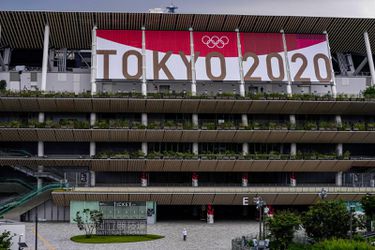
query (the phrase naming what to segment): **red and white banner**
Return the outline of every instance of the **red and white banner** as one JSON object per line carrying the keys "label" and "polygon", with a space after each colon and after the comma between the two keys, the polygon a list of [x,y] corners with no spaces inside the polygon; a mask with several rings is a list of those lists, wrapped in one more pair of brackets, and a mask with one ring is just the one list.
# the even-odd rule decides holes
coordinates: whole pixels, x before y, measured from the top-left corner
{"label": "red and white banner", "polygon": [[282,34],[278,33],[240,33],[241,40],[242,54],[243,59],[244,81],[287,81],[287,75],[285,71],[285,60]]}
{"label": "red and white banner", "polygon": [[116,79],[137,80],[142,78],[142,31],[136,30],[97,30],[97,79]]}
{"label": "red and white banner", "polygon": [[332,74],[331,63],[330,63],[328,46],[325,35],[296,34],[286,34],[286,41],[288,52],[288,57],[292,81],[299,82],[309,82],[313,81],[322,82],[330,82],[332,79]]}
{"label": "red and white banner", "polygon": [[240,80],[239,67],[237,43],[237,35],[233,32],[194,32],[194,52],[199,55],[195,65],[196,73],[196,79],[200,80],[227,81]]}
{"label": "red and white banner", "polygon": [[[145,31],[145,52],[146,78],[150,80],[192,80],[192,68],[190,43],[194,42],[195,62],[195,72],[196,80],[207,81],[240,81],[240,73],[237,34],[233,32],[193,32],[193,41],[190,41],[190,31]],[[138,80],[142,78],[142,30],[97,30],[97,79],[109,79]],[[288,80],[282,35],[278,33],[239,33],[243,59],[243,72],[245,81],[269,81],[284,82]],[[311,35],[285,34],[291,77],[293,82],[330,82],[332,78],[332,71],[329,59],[329,52],[325,35]]]}
{"label": "red and white banner", "polygon": [[192,77],[192,73],[190,47],[190,31],[176,31],[172,32],[168,31],[146,31],[146,65],[147,79],[158,80],[190,80]]}

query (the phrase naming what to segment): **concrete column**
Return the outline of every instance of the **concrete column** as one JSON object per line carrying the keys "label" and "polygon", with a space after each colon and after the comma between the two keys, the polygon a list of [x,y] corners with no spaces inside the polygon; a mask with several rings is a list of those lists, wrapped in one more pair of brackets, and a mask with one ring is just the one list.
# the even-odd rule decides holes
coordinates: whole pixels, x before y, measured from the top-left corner
{"label": "concrete column", "polygon": [[49,37],[50,29],[48,24],[46,24],[45,27],[44,36],[43,51],[42,70],[41,90],[42,91],[46,91],[47,73],[48,63],[49,41]]}
{"label": "concrete column", "polygon": [[336,175],[336,186],[342,186],[342,178],[343,172],[337,172]]}
{"label": "concrete column", "polygon": [[92,157],[96,155],[96,142],[90,142],[90,157]]}
{"label": "concrete column", "polygon": [[90,126],[94,126],[96,122],[96,113],[90,113]]}
{"label": "concrete column", "polygon": [[195,156],[199,155],[199,146],[197,142],[194,142],[193,145],[193,150],[192,150],[194,155],[197,155]]}
{"label": "concrete column", "polygon": [[[37,179],[37,189],[41,189],[43,186],[43,179],[39,177]],[[42,166],[38,166],[38,173],[42,173],[44,171],[44,167]]]}
{"label": "concrete column", "polygon": [[291,128],[295,128],[296,126],[296,119],[295,115],[290,115],[289,118],[290,126]]}
{"label": "concrete column", "polygon": [[142,151],[146,157],[148,153],[148,146],[147,142],[142,142],[141,148],[142,146]]}
{"label": "concrete column", "polygon": [[145,27],[142,27],[142,94],[143,96],[147,96],[147,88],[146,71],[146,40],[145,31]]}
{"label": "concrete column", "polygon": [[43,157],[44,155],[44,143],[43,141],[39,141],[38,144],[38,157]]}
{"label": "concrete column", "polygon": [[242,152],[243,156],[244,156],[248,155],[249,151],[249,146],[247,142],[246,142],[242,144]]}
{"label": "concrete column", "polygon": [[148,124],[148,120],[147,113],[142,113],[141,118],[142,125],[147,126]]}
{"label": "concrete column", "polygon": [[3,59],[5,66],[4,70],[7,71],[9,70],[9,66],[11,59],[11,49],[9,48],[5,48],[4,50]]}
{"label": "concrete column", "polygon": [[95,187],[96,183],[96,175],[95,171],[90,171],[90,185],[91,187]]}
{"label": "concrete column", "polygon": [[366,48],[367,55],[369,68],[370,69],[371,77],[371,85],[372,87],[375,83],[375,71],[372,52],[368,32],[364,32],[364,37]]}
{"label": "concrete column", "polygon": [[243,71],[243,60],[241,43],[239,29],[236,29],[235,31],[237,36],[237,40],[238,58],[239,65],[240,83],[239,89],[240,91],[240,96],[243,97],[244,97],[246,93],[245,92],[244,72]]}
{"label": "concrete column", "polygon": [[40,123],[44,123],[45,121],[45,113],[41,112],[38,114],[38,122]]}
{"label": "concrete column", "polygon": [[291,143],[290,154],[292,156],[296,156],[297,152],[297,148],[296,143]]}
{"label": "concrete column", "polygon": [[198,114],[192,114],[192,123],[194,128],[198,128],[199,127]]}
{"label": "concrete column", "polygon": [[243,127],[244,126],[248,126],[248,118],[247,114],[242,114],[241,117]]}
{"label": "concrete column", "polygon": [[336,146],[336,153],[338,157],[344,156],[343,155],[343,144],[342,143],[338,143]]}
{"label": "concrete column", "polygon": [[281,30],[282,36],[283,47],[284,49],[285,69],[284,69],[287,75],[287,81],[288,79],[286,90],[288,96],[292,96],[292,78],[290,72],[290,67],[288,57],[288,53],[286,41],[284,30]]}
{"label": "concrete column", "polygon": [[335,122],[336,120],[337,127],[342,127],[342,120],[340,115],[336,115],[335,118]]}
{"label": "concrete column", "polygon": [[331,81],[332,95],[335,99],[337,95],[336,82],[335,77],[335,73],[333,67],[332,61],[332,57],[330,48],[329,39],[328,33],[325,31],[324,33],[326,37],[327,44],[327,48],[329,57],[329,61],[331,69],[332,78]]}
{"label": "concrete column", "polygon": [[92,30],[92,38],[91,57],[91,94],[94,95],[97,93],[96,75],[97,71],[97,65],[96,44],[96,32],[97,28],[95,25]]}
{"label": "concrete column", "polygon": [[196,87],[196,78],[195,61],[195,55],[194,46],[193,29],[191,28],[189,28],[190,36],[190,40],[191,58],[191,69],[192,75],[191,90],[191,94],[192,96],[196,96],[197,92]]}

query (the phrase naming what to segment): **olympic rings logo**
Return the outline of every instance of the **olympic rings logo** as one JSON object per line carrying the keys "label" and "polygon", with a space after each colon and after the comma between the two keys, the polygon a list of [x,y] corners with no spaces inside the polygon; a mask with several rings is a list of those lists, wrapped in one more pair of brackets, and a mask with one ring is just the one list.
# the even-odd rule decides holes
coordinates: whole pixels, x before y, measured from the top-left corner
{"label": "olympic rings logo", "polygon": [[221,49],[229,43],[229,39],[227,36],[223,36],[219,37],[215,35],[211,37],[210,37],[206,35],[204,36],[203,36],[201,40],[203,44],[204,44],[209,48],[211,49],[216,47],[217,48]]}

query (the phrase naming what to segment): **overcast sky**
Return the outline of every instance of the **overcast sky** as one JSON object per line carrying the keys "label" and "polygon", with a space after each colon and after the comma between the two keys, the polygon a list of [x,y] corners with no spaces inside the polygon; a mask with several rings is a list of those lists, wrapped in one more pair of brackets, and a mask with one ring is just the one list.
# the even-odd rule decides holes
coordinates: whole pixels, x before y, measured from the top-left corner
{"label": "overcast sky", "polygon": [[[349,17],[364,17],[375,18],[375,0],[173,0],[173,3],[179,7],[178,13],[201,13],[224,14],[244,14],[267,15],[291,15],[314,16]],[[0,0],[0,10],[41,10],[64,11],[107,11],[130,12],[146,12],[152,8],[163,8],[172,2],[169,0],[73,0]]]}

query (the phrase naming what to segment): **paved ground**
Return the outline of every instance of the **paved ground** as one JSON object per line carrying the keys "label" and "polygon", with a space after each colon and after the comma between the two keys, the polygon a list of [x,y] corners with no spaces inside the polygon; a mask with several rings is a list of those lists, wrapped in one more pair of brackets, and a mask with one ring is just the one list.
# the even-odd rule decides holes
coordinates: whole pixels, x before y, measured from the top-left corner
{"label": "paved ground", "polygon": [[[252,234],[257,232],[258,228],[257,222],[243,222],[239,221],[233,222],[220,222],[210,225],[200,222],[188,222],[183,221],[179,222],[160,222],[155,225],[148,225],[148,233],[153,234],[165,235],[164,239],[147,242],[111,244],[80,244],[70,241],[71,236],[84,233],[79,231],[76,225],[65,223],[39,223],[38,230],[39,235],[38,240],[38,250],[55,250],[59,249],[68,250],[81,250],[85,249],[96,250],[102,249],[109,250],[121,249],[142,250],[176,250],[184,249],[188,250],[209,249],[231,249],[231,239],[246,234]],[[34,249],[34,223],[26,223],[26,238],[29,249]],[[182,241],[182,231],[185,226],[188,232],[188,239],[186,242]]]}

